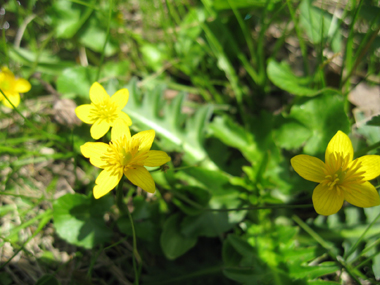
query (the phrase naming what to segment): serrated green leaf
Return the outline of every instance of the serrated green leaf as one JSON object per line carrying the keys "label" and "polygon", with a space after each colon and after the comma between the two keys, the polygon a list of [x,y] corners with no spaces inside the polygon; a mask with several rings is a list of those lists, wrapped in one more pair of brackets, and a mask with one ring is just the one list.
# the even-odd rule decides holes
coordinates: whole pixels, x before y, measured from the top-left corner
{"label": "serrated green leaf", "polygon": [[[184,152],[183,160],[190,164],[202,162],[212,168],[217,168],[215,164],[207,158],[208,156],[203,146],[205,131],[210,117],[212,113],[212,106],[208,105],[202,106],[190,117],[185,118],[181,113],[182,104],[186,96],[182,93],[178,94],[176,99],[169,103],[163,100],[163,92],[164,86],[158,86],[155,90],[146,92],[143,97],[137,88],[136,79],[132,79],[128,87],[130,94],[129,102],[123,110],[132,118],[133,123],[141,130],[154,129],[163,141],[166,149]],[[185,120],[185,127],[182,125]],[[161,110],[163,115],[161,116]]]}
{"label": "serrated green leaf", "polygon": [[175,214],[168,218],[165,223],[163,227],[163,231],[160,240],[162,249],[165,255],[169,259],[175,259],[187,252],[190,249],[196,245],[197,239],[196,237],[187,237],[182,234],[180,230],[180,224],[182,218],[180,214]]}
{"label": "serrated green leaf", "polygon": [[105,224],[103,217],[106,211],[108,211],[113,203],[113,199],[112,196],[108,195],[97,200],[93,198],[78,194],[67,194],[54,201],[53,206],[53,212],[54,226],[59,236],[69,243],[87,248],[92,248],[101,243],[109,241],[112,235],[111,231]]}

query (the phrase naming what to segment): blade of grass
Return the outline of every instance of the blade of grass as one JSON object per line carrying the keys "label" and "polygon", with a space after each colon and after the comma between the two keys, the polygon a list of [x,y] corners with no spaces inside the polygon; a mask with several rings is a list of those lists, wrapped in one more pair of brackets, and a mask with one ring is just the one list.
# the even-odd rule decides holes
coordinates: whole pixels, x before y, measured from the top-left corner
{"label": "blade of grass", "polygon": [[347,259],[356,249],[362,241],[364,238],[366,234],[369,230],[377,221],[380,217],[380,213],[379,213],[374,220],[370,223],[366,229],[355,243],[351,248],[351,249],[344,254],[343,258],[347,260]]}
{"label": "blade of grass", "polygon": [[296,32],[300,47],[303,59],[304,72],[306,76],[310,74],[307,56],[307,50],[302,36],[303,34],[300,29],[298,25],[298,21],[296,20],[295,13],[292,6],[291,5],[291,1],[287,0],[286,3],[287,3],[289,12],[293,21],[295,30]]}
{"label": "blade of grass", "polygon": [[236,8],[235,6],[235,2],[230,0],[227,0],[235,16],[238,21],[240,27],[243,33],[245,40],[247,44],[251,59],[253,60],[253,64],[256,65],[256,59],[254,49],[255,51],[254,44],[254,43],[250,34],[239,12]]}
{"label": "blade of grass", "polygon": [[[12,260],[20,251],[24,249],[25,245],[29,243],[44,227],[51,219],[53,216],[52,210],[50,209],[48,210],[42,214],[41,214],[30,220],[30,221],[33,220],[33,221],[41,219],[41,220],[36,230],[35,231],[22,245],[12,256],[12,257],[5,262],[0,266],[0,270],[5,267],[8,263],[12,261]],[[3,242],[2,241],[1,246],[5,243]]]}
{"label": "blade of grass", "polygon": [[104,59],[106,46],[108,42],[110,35],[110,27],[112,15],[113,5],[113,0],[110,0],[109,3],[108,20],[107,25],[106,36],[105,41],[103,45],[101,56],[98,68],[96,77],[96,81],[98,81],[100,76],[100,74],[102,67]]}
{"label": "blade of grass", "polygon": [[338,257],[334,251],[336,251],[333,245],[328,243],[319,235],[304,222],[297,216],[293,214],[292,219],[305,231],[316,241],[324,248],[325,248],[330,256],[347,271],[348,274],[359,284],[360,284],[360,282],[353,272],[349,266],[347,266],[342,258]]}
{"label": "blade of grass", "polygon": [[[352,69],[353,57],[354,35],[354,26],[358,18],[359,12],[364,2],[364,1],[360,0],[360,1],[357,8],[355,9],[351,9],[354,11],[353,14],[352,20],[349,29],[349,33],[345,47],[344,57],[343,55],[344,60],[342,64],[342,67],[340,75],[340,86],[341,90],[344,86],[347,91],[349,88],[350,82],[343,82],[343,74],[345,69],[349,71]],[[357,2],[353,0],[351,4],[353,8]],[[348,112],[348,103],[346,103],[346,108]],[[343,89],[342,92],[344,94]]]}

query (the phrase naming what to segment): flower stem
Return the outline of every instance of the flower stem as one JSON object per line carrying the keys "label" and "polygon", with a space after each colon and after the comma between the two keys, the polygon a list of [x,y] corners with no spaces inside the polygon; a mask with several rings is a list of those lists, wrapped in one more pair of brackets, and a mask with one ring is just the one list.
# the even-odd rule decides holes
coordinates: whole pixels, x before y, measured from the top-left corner
{"label": "flower stem", "polygon": [[[132,255],[133,262],[133,266],[135,274],[135,279],[134,284],[137,285],[139,284],[139,276],[141,271],[141,267],[142,261],[137,249],[136,241],[136,237],[134,224],[132,216],[129,210],[126,206],[123,201],[123,194],[122,192],[123,178],[122,178],[117,188],[116,199],[116,203],[119,210],[122,215],[123,215],[127,214],[129,218],[131,224],[133,241],[133,257]],[[139,270],[137,270],[136,259],[140,266]]]}

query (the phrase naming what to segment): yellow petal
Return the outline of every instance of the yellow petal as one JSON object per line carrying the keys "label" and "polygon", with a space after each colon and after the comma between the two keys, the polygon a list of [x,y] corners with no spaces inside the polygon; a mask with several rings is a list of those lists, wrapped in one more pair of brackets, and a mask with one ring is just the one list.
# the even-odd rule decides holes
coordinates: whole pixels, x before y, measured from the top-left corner
{"label": "yellow petal", "polygon": [[90,94],[90,101],[96,104],[102,103],[105,100],[111,99],[103,87],[97,82],[96,82],[92,84],[92,85],[89,92]]}
{"label": "yellow petal", "polygon": [[127,103],[129,98],[129,93],[128,89],[124,88],[124,89],[119,90],[111,96],[111,101],[115,102],[118,107],[119,110],[123,109]]}
{"label": "yellow petal", "polygon": [[144,160],[144,165],[146,166],[153,167],[160,166],[170,161],[171,159],[166,152],[162,151],[151,150],[147,153],[148,157]]}
{"label": "yellow petal", "polygon": [[132,125],[132,121],[129,116],[125,113],[121,111],[120,113],[119,111],[118,118],[119,118],[124,120],[128,126]]}
{"label": "yellow petal", "polygon": [[108,131],[110,127],[110,125],[107,121],[103,120],[97,120],[92,126],[90,130],[90,131],[92,138],[96,140],[104,136]]}
{"label": "yellow petal", "polygon": [[108,144],[100,142],[88,142],[83,145],[82,145],[80,149],[83,156],[90,159],[90,163],[95,166],[99,168],[103,168],[105,167],[105,163],[104,162],[101,158],[107,150],[109,146]]}
{"label": "yellow petal", "polygon": [[115,120],[114,125],[111,130],[111,140],[113,141],[124,135],[129,139],[131,138],[130,130],[126,122],[120,118]]}
{"label": "yellow petal", "polygon": [[295,171],[302,177],[307,180],[315,182],[321,182],[325,177],[324,169],[325,167],[324,162],[319,159],[318,158],[307,155],[297,155],[291,159],[291,164]]}
{"label": "yellow petal", "polygon": [[358,207],[371,207],[375,206],[380,205],[380,198],[378,193],[375,187],[369,182],[366,182],[362,184],[353,184],[346,186],[345,187],[344,196],[345,200],[349,202],[349,203]]}
{"label": "yellow petal", "polygon": [[329,189],[329,188],[321,184],[320,184],[314,189],[312,198],[314,207],[317,213],[323,215],[327,216],[330,215],[337,213],[341,208],[344,200],[343,195],[339,195],[338,191],[334,188],[330,190]]}
{"label": "yellow petal", "polygon": [[[20,97],[19,93],[11,92],[4,92],[7,97],[12,103],[16,108],[20,103]],[[13,109],[13,107],[5,97],[3,100],[3,105],[9,108]]]}
{"label": "yellow petal", "polygon": [[85,123],[89,124],[93,124],[95,120],[95,118],[93,115],[89,115],[91,114],[91,111],[94,107],[92,105],[88,104],[78,106],[75,110],[75,112],[78,118]]}
{"label": "yellow petal", "polygon": [[325,161],[327,161],[331,153],[335,153],[334,152],[343,154],[343,156],[349,155],[349,161],[352,161],[354,152],[353,149],[351,141],[348,136],[344,133],[340,131],[338,131],[330,141],[327,147],[325,154]]}
{"label": "yellow petal", "polygon": [[361,164],[359,171],[365,171],[364,178],[364,180],[371,180],[375,178],[380,175],[380,156],[378,155],[366,155],[357,159]]}
{"label": "yellow petal", "polygon": [[4,66],[3,66],[1,70],[3,73],[6,73],[11,76],[14,77],[14,74],[10,71],[8,67]]}
{"label": "yellow petal", "polygon": [[95,182],[97,185],[93,188],[93,192],[95,199],[97,199],[105,195],[117,186],[121,179],[123,174],[122,169],[118,170],[120,171],[116,171],[113,169],[108,169],[102,171],[97,178]]}
{"label": "yellow petal", "polygon": [[31,88],[31,84],[26,80],[22,78],[17,78],[19,79],[15,79],[14,86],[14,91],[21,93],[25,93],[29,91]]}
{"label": "yellow petal", "polygon": [[150,193],[154,193],[155,191],[155,184],[153,179],[151,175],[145,167],[141,166],[134,166],[134,168],[133,169],[129,169],[124,173],[129,180],[135,185]]}
{"label": "yellow petal", "polygon": [[138,151],[149,151],[154,140],[155,135],[155,131],[153,130],[146,130],[148,131],[143,131],[138,133],[133,136],[132,137],[132,148],[137,145],[139,145]]}

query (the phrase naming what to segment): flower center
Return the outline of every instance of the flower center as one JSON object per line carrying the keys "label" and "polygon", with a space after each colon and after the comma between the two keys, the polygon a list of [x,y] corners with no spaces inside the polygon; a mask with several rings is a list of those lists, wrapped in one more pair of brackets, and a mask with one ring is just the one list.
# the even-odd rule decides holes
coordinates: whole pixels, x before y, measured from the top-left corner
{"label": "flower center", "polygon": [[116,103],[110,100],[110,98],[107,98],[100,103],[94,104],[96,103],[92,103],[90,104],[96,107],[91,109],[90,114],[95,119],[105,120],[109,123],[111,123],[118,118],[118,107]]}
{"label": "flower center", "polygon": [[147,157],[147,152],[139,152],[140,141],[134,141],[133,138],[129,139],[124,134],[123,136],[109,143],[109,146],[106,152],[101,158],[105,163],[105,168],[112,169],[117,173],[121,168],[124,172],[127,170],[133,168],[138,165],[143,166],[143,162]]}
{"label": "flower center", "polygon": [[361,184],[365,182],[363,174],[366,172],[364,171],[360,171],[362,164],[358,160],[350,161],[349,156],[342,153],[337,153],[335,152],[330,154],[325,163],[325,179],[321,183],[327,186],[329,190],[336,189],[340,195],[342,191],[348,189],[344,186],[348,186],[351,184]]}

